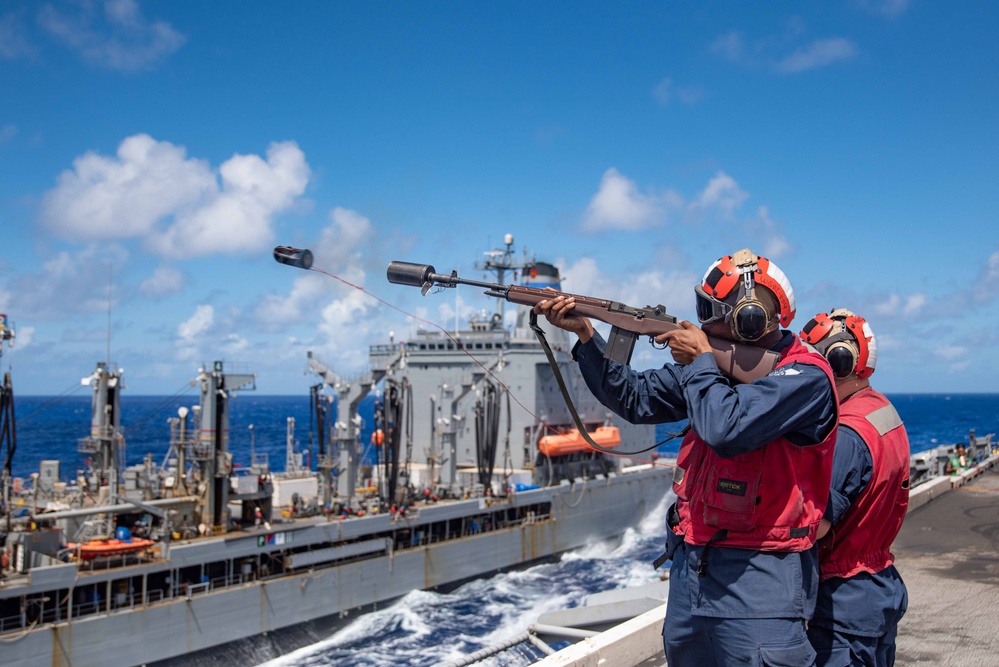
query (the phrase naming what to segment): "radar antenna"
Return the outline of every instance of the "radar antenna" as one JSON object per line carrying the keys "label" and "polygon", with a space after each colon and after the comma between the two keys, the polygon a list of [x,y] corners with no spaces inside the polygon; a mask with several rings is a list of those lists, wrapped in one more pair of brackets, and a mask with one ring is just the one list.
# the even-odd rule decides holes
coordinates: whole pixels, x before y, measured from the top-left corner
{"label": "radar antenna", "polygon": [[[520,262],[515,262],[513,249],[514,239],[513,234],[507,233],[504,237],[505,249],[495,249],[484,253],[487,259],[475,264],[476,270],[488,271],[495,275],[497,284],[506,284],[506,272],[515,271],[522,269],[531,264],[526,257],[526,250],[524,260]],[[505,299],[497,297],[497,313],[499,323],[503,322]]]}

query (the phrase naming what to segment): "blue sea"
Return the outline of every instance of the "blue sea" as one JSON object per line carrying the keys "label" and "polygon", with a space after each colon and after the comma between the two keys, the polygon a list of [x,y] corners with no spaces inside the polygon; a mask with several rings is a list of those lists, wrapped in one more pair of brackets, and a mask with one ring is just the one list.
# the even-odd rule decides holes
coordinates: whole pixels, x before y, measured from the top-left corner
{"label": "blue sea", "polygon": [[[429,666],[448,662],[525,631],[545,611],[580,605],[590,593],[646,583],[654,577],[650,563],[660,552],[666,499],[618,542],[593,544],[564,556],[554,562],[471,582],[449,593],[414,591],[385,609],[361,615],[323,641],[266,663],[268,667],[303,666],[318,667],[347,666],[384,667],[400,665]],[[16,396],[17,445],[13,463],[13,475],[26,478],[44,458],[62,460],[61,478],[71,480],[83,463],[76,441],[90,434],[90,391],[85,386],[80,393],[55,397]],[[906,425],[913,453],[966,440],[972,428],[979,435],[999,432],[999,394],[889,394]],[[288,417],[295,418],[295,450],[307,453],[310,441],[310,408],[308,396],[263,396],[242,392],[231,402],[230,447],[236,463],[249,466],[251,443],[255,453],[267,452],[273,470],[284,468]],[[168,421],[180,407],[192,407],[199,399],[193,387],[189,393],[167,397],[122,396],[121,408],[129,464],[140,463],[147,454],[160,464],[167,453]],[[530,664],[538,655],[522,648],[480,663],[489,666]],[[677,450],[675,440],[661,448],[665,455]],[[362,405],[362,416],[371,409]],[[661,431],[676,430],[668,424]],[[369,442],[365,431],[361,442]]]}

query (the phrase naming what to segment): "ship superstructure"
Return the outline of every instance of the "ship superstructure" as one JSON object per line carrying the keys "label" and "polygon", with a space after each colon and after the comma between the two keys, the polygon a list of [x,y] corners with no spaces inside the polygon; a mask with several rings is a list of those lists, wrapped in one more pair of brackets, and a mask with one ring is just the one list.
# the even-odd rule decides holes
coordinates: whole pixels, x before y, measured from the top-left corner
{"label": "ship superstructure", "polygon": [[[6,665],[68,664],[93,666],[108,661],[107,636],[128,636],[142,639],[113,647],[115,662],[124,665],[196,661],[224,650],[230,656],[250,646],[276,654],[319,639],[349,613],[372,608],[413,590],[441,587],[546,558],[591,542],[616,537],[656,504],[669,487],[670,468],[603,455],[580,445],[550,456],[538,452],[541,439],[572,430],[573,424],[542,348],[527,325],[526,307],[521,306],[510,327],[501,301],[494,312],[478,316],[462,331],[418,331],[407,340],[371,346],[369,373],[348,380],[310,352],[308,367],[320,380],[312,389],[316,447],[305,466],[291,446],[295,424],[289,419],[286,471],[274,473],[263,459],[238,468],[229,449],[229,401],[235,391],[256,387],[254,374],[215,363],[199,371],[200,404],[171,418],[169,451],[162,464],[124,465],[125,440],[120,424],[121,371],[103,362],[87,380],[93,391],[91,432],[78,445],[91,464],[74,481],[64,482],[59,461],[43,461],[35,479],[5,486],[5,580],[0,589],[0,662]],[[550,329],[547,335],[586,428],[610,432],[628,450],[654,445],[653,427],[628,425],[612,417],[590,396],[569,357],[569,342],[562,330]],[[556,267],[527,258],[514,261],[510,236],[504,248],[489,254],[480,268],[502,280],[514,274],[526,284],[559,286]],[[376,394],[372,443],[361,443],[361,403]]]}
{"label": "ship superstructure", "polygon": [[[528,471],[530,476],[551,462],[538,460],[538,442],[541,437],[574,428],[570,412],[558,388],[553,371],[528,322],[530,308],[519,306],[513,326],[506,326],[503,299],[497,298],[495,312],[479,314],[465,330],[450,332],[420,328],[408,342],[372,346],[370,357],[372,368],[387,375],[404,374],[414,401],[412,432],[432,436],[416,443],[411,460],[425,469],[418,481],[441,484],[441,491],[452,495],[486,477],[487,470],[507,476]],[[619,432],[621,441],[653,443],[654,427],[627,423],[607,410],[587,390],[577,366],[570,361],[571,344],[567,333],[541,320],[541,324],[587,431],[611,423]],[[487,253],[487,260],[476,266],[503,283],[507,276],[520,277],[520,283],[533,287],[559,289],[560,277],[556,266],[524,257],[521,261],[514,260],[513,237],[507,234],[505,248]],[[553,473],[552,479],[579,477],[585,468],[592,474],[608,472],[622,462],[581,448],[578,456],[557,461],[560,470],[542,470],[542,476]]]}

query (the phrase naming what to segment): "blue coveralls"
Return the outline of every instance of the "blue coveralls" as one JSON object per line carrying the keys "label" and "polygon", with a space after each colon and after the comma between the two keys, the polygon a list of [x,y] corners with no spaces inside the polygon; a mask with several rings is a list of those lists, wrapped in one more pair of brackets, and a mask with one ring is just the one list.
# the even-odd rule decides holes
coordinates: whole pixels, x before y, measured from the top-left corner
{"label": "blue coveralls", "polygon": [[[886,667],[894,664],[897,625],[907,608],[907,589],[893,564],[874,575],[864,572],[848,578],[832,578],[820,583],[815,613],[808,627],[808,637],[817,653],[816,664],[820,667],[845,667],[853,665],[872,667]],[[873,461],[867,445],[857,432],[840,424],[835,448],[830,500],[824,515],[835,527],[869,482],[873,473]]]}
{"label": "blue coveralls", "polygon": [[[805,622],[814,611],[818,580],[817,548],[797,553],[766,552],[711,546],[707,548],[681,543],[672,557],[669,598],[663,632],[666,654],[670,667],[749,665],[802,666],[812,664],[815,655],[806,637]],[[728,457],[756,450],[781,435],[800,447],[821,443],[836,423],[836,403],[830,381],[821,368],[812,365],[791,363],[752,383],[733,385],[719,370],[712,354],[704,353],[687,366],[668,363],[661,368],[640,372],[602,357],[606,342],[597,334],[591,340],[572,349],[586,383],[600,402],[631,423],[663,423],[689,418],[691,427],[719,456]],[[779,351],[791,343],[794,335],[786,331],[780,343],[772,349]],[[705,557],[707,566],[703,576],[697,575],[697,563]]]}

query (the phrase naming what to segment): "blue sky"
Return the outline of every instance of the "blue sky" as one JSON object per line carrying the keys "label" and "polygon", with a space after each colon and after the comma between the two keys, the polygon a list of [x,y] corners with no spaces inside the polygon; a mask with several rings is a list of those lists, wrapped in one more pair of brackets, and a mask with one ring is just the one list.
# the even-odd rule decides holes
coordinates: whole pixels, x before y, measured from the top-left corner
{"label": "blue sky", "polygon": [[[848,0],[839,3],[647,2],[362,2],[6,2],[0,8],[0,306],[18,336],[2,358],[19,394],[59,394],[76,385],[110,350],[133,394],[173,394],[216,358],[258,372],[257,392],[304,395],[314,379],[304,372],[309,349],[346,377],[366,371],[367,345],[409,336],[418,324],[371,297],[320,274],[297,271],[271,260],[274,245],[309,246],[321,267],[418,316],[448,324],[488,305],[474,289],[430,296],[385,282],[385,266],[393,259],[419,262],[481,278],[472,265],[511,232],[517,248],[562,267],[566,290],[639,304],[661,303],[681,318],[693,319],[693,285],[713,259],[747,246],[777,262],[796,290],[798,331],[818,311],[847,306],[868,318],[880,352],[874,385],[887,392],[996,391],[999,320],[999,4],[984,1]],[[636,365],[659,365],[664,354],[641,346]]]}

